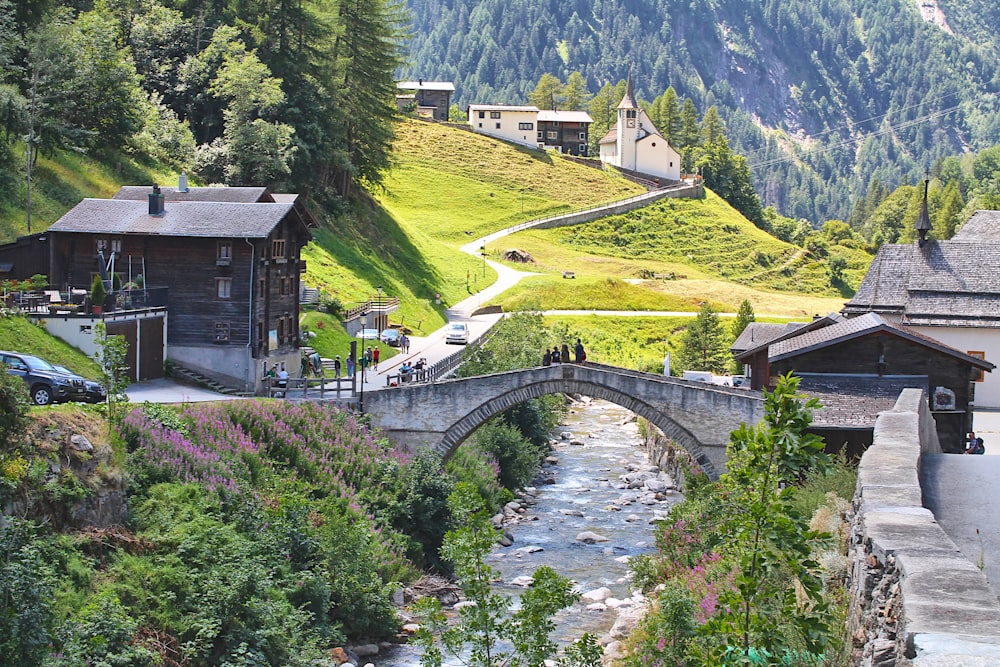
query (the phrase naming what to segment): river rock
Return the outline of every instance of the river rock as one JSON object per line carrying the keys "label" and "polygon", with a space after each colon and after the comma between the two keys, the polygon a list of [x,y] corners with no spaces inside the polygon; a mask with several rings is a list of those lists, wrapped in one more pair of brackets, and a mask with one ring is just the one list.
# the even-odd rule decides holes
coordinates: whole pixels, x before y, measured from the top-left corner
{"label": "river rock", "polygon": [[409,623],[402,626],[402,631],[408,634],[415,634],[419,631],[421,626],[416,623]]}
{"label": "river rock", "polygon": [[509,547],[514,543],[514,539],[512,534],[508,532],[504,532],[500,539],[498,543],[504,547]]}
{"label": "river rock", "polygon": [[573,439],[568,442],[572,446],[584,446],[585,443],[581,440],[577,439]]}
{"label": "river rock", "polygon": [[478,604],[474,601],[467,600],[463,600],[453,605],[453,609],[457,610],[462,608],[469,607],[474,607]]}
{"label": "river rock", "polygon": [[559,458],[555,456],[548,456],[544,459],[546,463],[552,465],[557,465],[559,462]]}
{"label": "river rock", "polygon": [[360,658],[371,657],[379,654],[379,648],[377,644],[364,644],[355,646],[350,649]]}
{"label": "river rock", "polygon": [[655,493],[663,493],[669,489],[669,485],[665,481],[655,478],[644,480],[644,486],[646,490]]}
{"label": "river rock", "polygon": [[536,545],[530,545],[528,546],[522,547],[516,550],[519,552],[530,554],[539,552],[544,551],[544,548]]}
{"label": "river rock", "polygon": [[529,587],[533,585],[533,576],[522,575],[517,577],[510,581],[511,586],[512,585],[524,587]]}
{"label": "river rock", "polygon": [[560,436],[562,440],[570,440],[572,437],[572,433],[567,431],[566,432],[562,432],[561,431]]}
{"label": "river rock", "polygon": [[607,611],[608,608],[606,604],[599,602],[589,604],[584,608],[588,611],[602,612]]}
{"label": "river rock", "polygon": [[614,624],[609,632],[610,636],[615,639],[622,639],[628,636],[637,626],[644,615],[645,610],[644,606],[633,606],[620,611],[618,616]]}
{"label": "river rock", "polygon": [[515,501],[511,501],[506,504],[503,509],[505,514],[513,514],[517,512],[522,509],[521,504]]}
{"label": "river rock", "polygon": [[70,441],[70,446],[73,450],[81,452],[91,452],[95,449],[86,436],[79,434],[71,436]]}
{"label": "river rock", "polygon": [[626,654],[623,642],[615,640],[607,644],[604,649],[604,656],[609,660],[621,660],[625,658]]}
{"label": "river rock", "polygon": [[542,483],[547,485],[551,485],[556,483],[556,480],[552,477],[547,477],[543,479]]}
{"label": "river rock", "polygon": [[584,602],[603,602],[612,596],[612,591],[606,587],[602,587],[585,592],[581,596],[581,600]]}
{"label": "river rock", "polygon": [[566,516],[580,517],[584,517],[584,513],[580,510],[572,509],[563,509],[559,512]]}
{"label": "river rock", "polygon": [[625,521],[630,523],[635,522],[641,521],[641,517],[637,515],[633,514],[628,514],[630,515],[626,516]]}
{"label": "river rock", "polygon": [[590,531],[584,531],[576,535],[576,540],[582,542],[589,544],[594,544],[600,542],[607,542],[609,538]]}
{"label": "river rock", "polygon": [[504,518],[503,514],[495,514],[490,520],[493,527],[498,528],[502,527]]}

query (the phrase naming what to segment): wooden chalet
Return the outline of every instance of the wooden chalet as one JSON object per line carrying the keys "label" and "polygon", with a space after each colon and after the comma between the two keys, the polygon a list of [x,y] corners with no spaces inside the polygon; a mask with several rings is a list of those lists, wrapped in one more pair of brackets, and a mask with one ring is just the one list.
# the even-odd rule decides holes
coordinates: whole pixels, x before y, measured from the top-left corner
{"label": "wooden chalet", "polygon": [[992,371],[994,365],[871,313],[860,317],[848,319],[835,314],[777,333],[773,325],[751,324],[760,343],[735,355],[737,360],[747,365],[752,389],[773,388],[778,376],[790,373],[801,377],[800,390],[819,398],[825,407],[816,414],[812,430],[820,432],[835,449],[845,446],[853,454],[870,444],[876,413],[891,407],[902,388],[915,387],[926,391],[943,451],[963,452],[965,434],[972,426],[971,396],[973,379],[981,373]]}
{"label": "wooden chalet", "polygon": [[305,267],[299,252],[311,239],[312,220],[295,195],[272,195],[264,188],[188,188],[183,182],[176,188],[124,187],[111,199],[85,199],[49,228],[52,285],[88,288],[95,275],[118,276],[119,282],[141,282],[144,291],[166,288],[166,311],[165,358],[233,388],[259,392],[265,370],[276,363],[296,370],[299,365],[298,344],[299,282]]}
{"label": "wooden chalet", "polygon": [[558,150],[559,152],[576,156],[588,156],[589,128],[593,121],[587,112],[578,111],[539,110],[537,117],[537,136],[539,147]]}
{"label": "wooden chalet", "polygon": [[453,82],[427,81],[420,79],[416,81],[402,81],[397,83],[397,89],[401,91],[396,97],[397,108],[402,112],[412,107],[418,115],[440,121],[449,121],[451,97],[455,90]]}

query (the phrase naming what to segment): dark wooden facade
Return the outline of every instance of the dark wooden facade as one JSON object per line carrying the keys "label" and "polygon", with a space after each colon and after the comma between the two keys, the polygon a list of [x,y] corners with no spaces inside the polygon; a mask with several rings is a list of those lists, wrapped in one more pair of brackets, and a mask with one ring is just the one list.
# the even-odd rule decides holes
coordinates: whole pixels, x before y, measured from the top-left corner
{"label": "dark wooden facade", "polygon": [[218,238],[100,233],[51,233],[52,284],[89,289],[92,278],[99,272],[98,241],[106,248],[116,248],[116,271],[127,281],[126,267],[131,263],[134,275],[137,267],[143,267],[145,287],[168,287],[168,346],[233,346],[245,349],[249,345],[256,360],[277,352],[294,352],[298,339],[298,302],[300,274],[304,269],[299,250],[312,238],[296,212],[292,209],[266,238]]}
{"label": "dark wooden facade", "polygon": [[43,232],[18,238],[13,242],[0,245],[0,280],[12,279],[19,280],[25,280],[37,274],[49,275],[49,256],[48,235]]}
{"label": "dark wooden facade", "polygon": [[546,148],[555,148],[566,154],[584,157],[588,155],[589,135],[589,123],[581,122],[574,122],[537,120],[537,138],[539,144],[544,144]]}

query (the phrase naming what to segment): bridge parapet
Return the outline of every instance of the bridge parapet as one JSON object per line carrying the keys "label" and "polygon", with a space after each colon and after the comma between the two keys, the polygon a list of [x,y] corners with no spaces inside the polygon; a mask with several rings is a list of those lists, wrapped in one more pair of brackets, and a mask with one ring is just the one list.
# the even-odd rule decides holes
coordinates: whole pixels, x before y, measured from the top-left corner
{"label": "bridge parapet", "polygon": [[848,631],[856,646],[851,665],[1000,665],[1000,605],[983,572],[965,557],[937,523],[933,514],[923,507],[919,475],[920,455],[941,452],[926,398],[920,389],[904,389],[893,409],[878,416],[872,445],[863,456],[859,468],[849,556],[850,600]]}
{"label": "bridge parapet", "polygon": [[763,400],[758,392],[727,388],[588,363],[555,365],[476,377],[441,381],[426,385],[404,386],[374,393],[365,406],[373,422],[397,443],[413,448],[432,447],[446,459],[470,435],[490,418],[524,401],[553,393],[581,394],[612,402],[643,416],[691,453],[711,477],[716,477],[725,467],[725,451],[730,432],[743,423],[754,424],[763,417]]}

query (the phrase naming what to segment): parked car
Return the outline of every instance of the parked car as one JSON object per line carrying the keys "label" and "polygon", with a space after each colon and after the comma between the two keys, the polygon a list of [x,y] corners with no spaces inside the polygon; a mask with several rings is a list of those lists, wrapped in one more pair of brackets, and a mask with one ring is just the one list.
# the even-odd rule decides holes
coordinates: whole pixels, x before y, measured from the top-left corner
{"label": "parked car", "polygon": [[[89,403],[102,403],[106,400],[107,392],[104,386],[100,383],[96,381],[85,379],[86,395],[85,401]],[[74,375],[71,371],[62,366],[54,365],[54,368],[70,375]]]}
{"label": "parked car", "polygon": [[452,323],[447,327],[445,339],[446,344],[452,344],[452,343],[464,345],[468,343],[468,329],[466,324],[462,323]]}
{"label": "parked car", "polygon": [[36,356],[14,352],[0,351],[0,363],[6,365],[6,371],[23,379],[33,402],[38,405],[47,405],[54,402],[83,401],[87,399],[85,379],[78,375],[61,371],[48,362]]}
{"label": "parked car", "polygon": [[355,335],[358,339],[359,338],[366,340],[379,340],[379,331],[376,329],[363,329],[358,331]]}
{"label": "parked car", "polygon": [[401,344],[401,335],[399,329],[386,329],[381,332],[381,341],[384,343],[394,347],[399,347]]}

